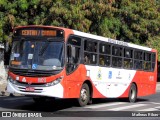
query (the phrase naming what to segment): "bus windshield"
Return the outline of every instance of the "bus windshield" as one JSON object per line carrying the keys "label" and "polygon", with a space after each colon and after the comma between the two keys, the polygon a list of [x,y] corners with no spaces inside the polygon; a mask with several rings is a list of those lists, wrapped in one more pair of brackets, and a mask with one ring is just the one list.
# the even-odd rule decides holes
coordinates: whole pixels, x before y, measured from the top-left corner
{"label": "bus windshield", "polygon": [[63,68],[64,62],[64,58],[63,54],[64,50],[63,48],[64,44],[63,42],[51,41],[37,41],[25,40],[21,39],[23,40],[17,40],[13,42],[11,56],[10,63],[10,67],[13,68],[25,69],[42,70],[58,70]]}

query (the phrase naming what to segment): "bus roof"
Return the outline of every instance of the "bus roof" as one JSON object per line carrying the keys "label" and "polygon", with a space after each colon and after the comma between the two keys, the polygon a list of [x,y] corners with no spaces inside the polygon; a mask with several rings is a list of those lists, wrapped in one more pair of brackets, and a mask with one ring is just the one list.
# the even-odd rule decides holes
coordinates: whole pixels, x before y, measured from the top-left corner
{"label": "bus roof", "polygon": [[67,28],[61,27],[51,26],[37,25],[30,25],[26,26],[19,26],[14,29],[20,28],[33,27],[39,27],[50,28],[54,28],[63,29],[65,31],[71,31],[68,33],[72,33],[76,35],[89,38],[98,40],[107,42],[115,44],[124,46],[129,47],[130,47],[142,50],[150,51],[154,50],[155,51],[157,50],[147,47],[138,45],[126,42],[124,42],[122,41],[109,38],[96,35],[92,34],[79,31]]}
{"label": "bus roof", "polygon": [[98,40],[107,42],[119,45],[125,46],[128,47],[126,46],[130,47],[143,50],[150,51],[154,49],[151,48],[142,46],[130,43],[117,40],[105,37],[100,36],[87,33],[82,32],[75,30],[73,30],[74,34],[77,35],[89,38],[93,39],[97,39]]}

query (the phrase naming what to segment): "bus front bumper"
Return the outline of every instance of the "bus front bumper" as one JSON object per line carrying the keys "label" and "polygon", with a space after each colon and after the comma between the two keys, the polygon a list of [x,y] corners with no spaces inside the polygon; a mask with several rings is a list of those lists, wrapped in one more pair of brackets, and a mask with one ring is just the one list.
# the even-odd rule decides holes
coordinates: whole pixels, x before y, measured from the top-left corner
{"label": "bus front bumper", "polygon": [[24,95],[39,96],[55,97],[59,98],[63,98],[63,91],[64,91],[63,87],[60,83],[56,85],[47,87],[37,87],[39,86],[34,87],[21,85],[10,83],[12,82],[8,81],[7,88],[7,92],[12,93],[16,93]]}

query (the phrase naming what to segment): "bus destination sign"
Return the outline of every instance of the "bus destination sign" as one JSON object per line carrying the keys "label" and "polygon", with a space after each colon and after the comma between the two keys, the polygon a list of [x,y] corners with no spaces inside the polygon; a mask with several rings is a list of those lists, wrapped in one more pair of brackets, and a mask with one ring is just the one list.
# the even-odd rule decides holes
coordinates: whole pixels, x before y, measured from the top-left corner
{"label": "bus destination sign", "polygon": [[26,36],[56,36],[56,30],[21,30],[21,35]]}
{"label": "bus destination sign", "polygon": [[52,37],[63,37],[63,31],[58,29],[44,28],[18,28],[20,29],[16,29],[14,32],[14,36],[34,36],[32,37],[37,36]]}

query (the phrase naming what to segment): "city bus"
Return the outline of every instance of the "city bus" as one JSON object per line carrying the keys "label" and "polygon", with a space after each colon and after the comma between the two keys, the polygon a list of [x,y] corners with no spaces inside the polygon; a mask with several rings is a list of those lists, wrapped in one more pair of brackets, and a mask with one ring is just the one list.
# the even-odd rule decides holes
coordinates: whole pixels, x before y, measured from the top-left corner
{"label": "city bus", "polygon": [[92,98],[126,98],[130,102],[136,102],[137,97],[150,95],[156,93],[157,71],[157,51],[151,48],[138,45],[117,40],[70,29],[66,28],[51,26],[30,25],[28,26],[22,26],[16,27],[13,31],[12,47],[9,66],[7,90],[10,93],[17,93],[23,95],[32,97],[35,102],[40,102],[44,101],[48,98],[54,98],[58,99],[65,98],[74,98],[77,102],[79,106],[84,106],[92,103]]}

